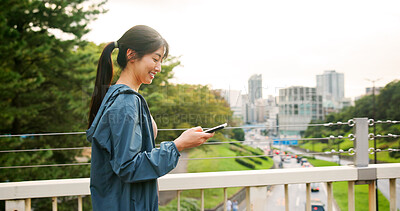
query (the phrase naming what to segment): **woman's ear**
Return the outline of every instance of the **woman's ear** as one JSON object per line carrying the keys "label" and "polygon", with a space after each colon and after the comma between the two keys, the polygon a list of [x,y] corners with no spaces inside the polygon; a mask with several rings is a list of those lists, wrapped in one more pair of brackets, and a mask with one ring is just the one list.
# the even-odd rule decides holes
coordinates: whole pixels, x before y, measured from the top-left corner
{"label": "woman's ear", "polygon": [[132,61],[130,60],[134,61],[132,60],[136,59],[136,52],[134,50],[130,49],[128,49],[126,54],[127,60],[128,61]]}

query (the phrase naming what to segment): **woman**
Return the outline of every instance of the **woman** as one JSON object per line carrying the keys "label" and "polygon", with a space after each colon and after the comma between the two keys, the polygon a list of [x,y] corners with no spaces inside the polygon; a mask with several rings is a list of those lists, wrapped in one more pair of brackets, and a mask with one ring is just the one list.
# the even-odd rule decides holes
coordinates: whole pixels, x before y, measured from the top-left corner
{"label": "woman", "polygon": [[[91,172],[91,180],[90,187],[92,199],[93,210],[158,210],[157,179],[175,168],[182,150],[200,145],[214,134],[204,133],[201,127],[192,128],[182,133],[176,140],[168,142],[162,142],[159,148],[155,148],[154,140],[157,134],[157,126],[150,114],[146,101],[138,92],[141,84],[150,84],[154,78],[161,70],[161,62],[168,56],[168,44],[153,28],[140,25],[130,29],[116,42],[110,43],[105,47],[99,60],[94,92],[92,98],[89,117],[89,128],[87,132],[87,140],[92,143]],[[121,74],[115,85],[110,86],[113,74],[111,55],[112,51],[118,47],[119,51],[117,61],[122,70]]]}

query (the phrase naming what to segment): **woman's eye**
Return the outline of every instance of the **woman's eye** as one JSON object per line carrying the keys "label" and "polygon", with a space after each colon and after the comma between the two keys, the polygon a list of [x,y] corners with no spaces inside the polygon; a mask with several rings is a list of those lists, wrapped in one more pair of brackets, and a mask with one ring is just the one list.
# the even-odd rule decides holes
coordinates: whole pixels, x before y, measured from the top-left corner
{"label": "woman's eye", "polygon": [[158,62],[158,60],[157,59],[153,59],[154,62]]}

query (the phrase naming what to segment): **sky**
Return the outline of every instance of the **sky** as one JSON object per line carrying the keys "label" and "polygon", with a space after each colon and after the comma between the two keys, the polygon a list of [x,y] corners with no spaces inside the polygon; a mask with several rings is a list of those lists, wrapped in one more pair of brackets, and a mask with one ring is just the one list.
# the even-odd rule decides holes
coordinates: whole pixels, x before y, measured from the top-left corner
{"label": "sky", "polygon": [[371,1],[339,0],[330,1],[322,0],[239,0],[110,0],[105,6],[109,11],[90,24],[91,32],[84,38],[97,44],[118,40],[122,34],[134,25],[147,25],[157,30],[170,44],[170,55],[179,57],[182,65],[174,69],[175,77],[172,82],[181,83],[209,85],[214,89],[224,89],[239,90],[247,94],[248,79],[254,74],[263,74],[263,95],[278,95],[278,89],[293,86],[316,87],[316,75],[321,74],[326,70],[335,70],[340,73],[344,73],[345,83],[345,96],[351,98],[365,94],[365,87],[372,87],[373,80],[378,87],[400,78],[400,1],[394,0]]}

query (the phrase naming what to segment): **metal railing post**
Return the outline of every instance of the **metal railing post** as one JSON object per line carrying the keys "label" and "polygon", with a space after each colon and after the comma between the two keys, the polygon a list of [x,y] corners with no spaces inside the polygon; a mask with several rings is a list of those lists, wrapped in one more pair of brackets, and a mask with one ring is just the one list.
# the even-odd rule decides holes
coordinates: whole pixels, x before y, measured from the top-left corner
{"label": "metal railing post", "polygon": [[177,211],[180,211],[181,209],[181,205],[180,203],[181,199],[180,201],[181,197],[181,190],[178,190],[177,193]]}
{"label": "metal railing post", "polygon": [[348,181],[348,211],[355,211],[355,191],[354,187],[355,183],[354,181]]}
{"label": "metal railing post", "polygon": [[376,184],[376,180],[372,180],[370,184],[369,185],[369,210],[371,211],[375,211],[377,206],[376,205],[376,190],[375,192],[376,186],[375,188]]}
{"label": "metal railing post", "polygon": [[27,199],[25,199],[25,211],[31,211],[31,199],[29,198]]}
{"label": "metal railing post", "polygon": [[52,211],[57,211],[58,207],[57,209],[57,197],[52,197]]}
{"label": "metal railing post", "polygon": [[25,200],[17,199],[19,200],[6,200],[5,205],[5,209],[6,207],[5,211],[16,211],[14,210],[21,211],[19,210],[24,211],[26,210],[25,204]]}
{"label": "metal railing post", "polygon": [[251,206],[250,195],[251,197],[250,192],[250,187],[246,187],[246,211],[251,211]]}
{"label": "metal railing post", "polygon": [[224,209],[222,210],[227,211],[227,203],[228,197],[227,188],[222,189],[224,190]]}
{"label": "metal railing post", "polygon": [[396,197],[396,178],[393,178],[389,180],[390,188],[389,187],[390,191],[390,211],[395,211],[397,210]]}
{"label": "metal railing post", "polygon": [[327,210],[329,211],[333,211],[333,186],[332,182],[327,182]]}
{"label": "metal railing post", "polygon": [[311,187],[310,183],[306,183],[306,211],[311,211]]}
{"label": "metal railing post", "polygon": [[201,189],[201,211],[204,211],[204,189]]}
{"label": "metal railing post", "polygon": [[355,140],[354,144],[355,152],[354,163],[356,167],[368,167],[369,162],[368,149],[369,142],[368,141],[368,119],[366,118],[354,118],[355,124]]}
{"label": "metal railing post", "polygon": [[288,184],[284,184],[285,200],[285,211],[289,211],[289,193]]}
{"label": "metal railing post", "polygon": [[78,196],[78,211],[83,211],[83,207],[82,196]]}

